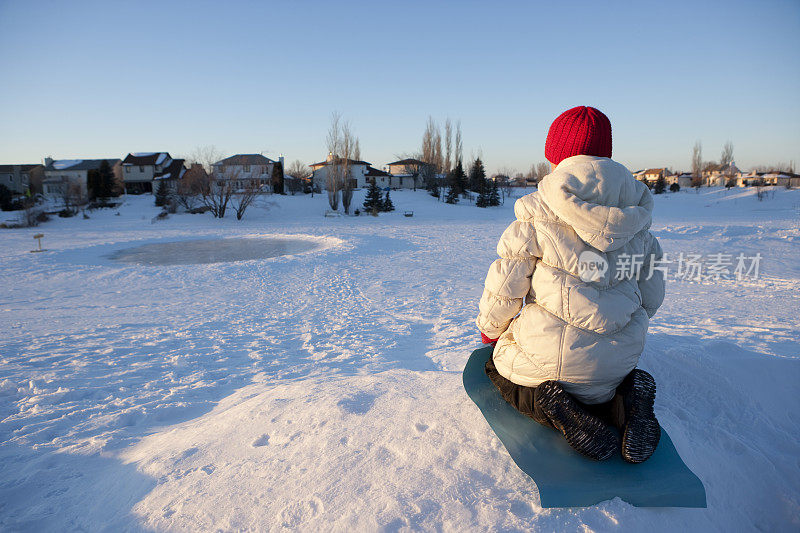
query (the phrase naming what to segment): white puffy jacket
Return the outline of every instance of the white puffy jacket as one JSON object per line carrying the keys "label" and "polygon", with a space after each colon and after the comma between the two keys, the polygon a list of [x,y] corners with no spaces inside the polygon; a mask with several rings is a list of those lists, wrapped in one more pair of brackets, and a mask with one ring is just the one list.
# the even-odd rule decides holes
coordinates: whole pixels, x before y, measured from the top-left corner
{"label": "white puffy jacket", "polygon": [[[519,199],[515,205],[516,220],[505,230],[497,247],[499,258],[489,267],[476,325],[488,338],[498,338],[493,357],[499,373],[513,382],[525,386],[535,386],[546,380],[557,380],[573,395],[585,403],[598,403],[610,400],[620,382],[636,365],[643,349],[649,321],[663,301],[665,285],[662,270],[652,268],[662,255],[660,244],[649,231],[653,202],[649,189],[633,177],[624,166],[608,158],[580,155],[565,159],[540,183],[538,191]],[[637,273],[627,265],[641,263],[643,268]]]}

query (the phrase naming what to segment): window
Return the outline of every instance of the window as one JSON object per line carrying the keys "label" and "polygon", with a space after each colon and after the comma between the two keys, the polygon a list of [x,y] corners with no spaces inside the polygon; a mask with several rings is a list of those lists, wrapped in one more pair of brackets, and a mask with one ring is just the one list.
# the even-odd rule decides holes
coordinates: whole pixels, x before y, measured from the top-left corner
{"label": "window", "polygon": [[245,173],[249,173],[250,171],[250,165],[245,165],[243,166],[243,170]]}
{"label": "window", "polygon": [[130,173],[131,168],[130,166],[126,166],[125,169],[126,173]]}
{"label": "window", "polygon": [[139,168],[139,172],[142,173],[144,172],[144,166],[140,165]]}

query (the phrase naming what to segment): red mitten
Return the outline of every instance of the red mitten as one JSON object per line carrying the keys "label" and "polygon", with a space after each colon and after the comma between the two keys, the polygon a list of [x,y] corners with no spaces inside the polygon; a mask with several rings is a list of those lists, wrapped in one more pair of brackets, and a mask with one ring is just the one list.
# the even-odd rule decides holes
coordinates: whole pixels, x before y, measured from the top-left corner
{"label": "red mitten", "polygon": [[480,332],[482,341],[485,344],[494,344],[496,343],[498,339],[491,339],[488,337],[482,332]]}

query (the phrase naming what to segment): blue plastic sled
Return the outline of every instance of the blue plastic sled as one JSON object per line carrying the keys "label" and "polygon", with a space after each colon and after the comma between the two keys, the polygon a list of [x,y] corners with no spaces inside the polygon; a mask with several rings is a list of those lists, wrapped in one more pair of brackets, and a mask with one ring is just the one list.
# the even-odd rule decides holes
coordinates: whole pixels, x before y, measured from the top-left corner
{"label": "blue plastic sled", "polygon": [[649,460],[637,465],[624,462],[620,456],[601,462],[592,461],[572,450],[559,432],[543,426],[518,412],[502,398],[484,371],[485,364],[492,355],[492,346],[473,351],[464,370],[463,381],[466,392],[479,409],[518,467],[534,480],[539,490],[541,506],[545,508],[584,507],[617,497],[635,506],[644,507],[707,507],[704,485],[683,462],[663,426],[659,446]]}

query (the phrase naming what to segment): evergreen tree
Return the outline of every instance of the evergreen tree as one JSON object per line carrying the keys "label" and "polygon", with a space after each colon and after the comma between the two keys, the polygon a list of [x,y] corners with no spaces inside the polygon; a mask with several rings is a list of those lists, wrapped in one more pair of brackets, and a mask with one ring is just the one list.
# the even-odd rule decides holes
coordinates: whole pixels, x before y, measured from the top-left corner
{"label": "evergreen tree", "polygon": [[458,203],[459,199],[459,196],[457,190],[452,185],[448,190],[448,192],[445,199],[445,202],[449,204],[454,204]]}
{"label": "evergreen tree", "polygon": [[450,173],[448,177],[448,185],[451,190],[455,190],[455,195],[460,195],[466,193],[467,179],[461,162],[459,161],[454,169]]}
{"label": "evergreen tree", "polygon": [[666,181],[663,175],[664,174],[660,175],[656,182],[653,190],[654,194],[661,194],[665,192],[666,188]]}
{"label": "evergreen tree", "polygon": [[434,181],[433,181],[428,189],[431,196],[438,198],[439,198],[440,194],[440,190],[438,182],[438,180]]}
{"label": "evergreen tree", "polygon": [[98,185],[98,190],[96,196],[105,198],[115,196],[115,190],[116,186],[115,181],[115,177],[108,161],[103,159],[99,168]]}
{"label": "evergreen tree", "polygon": [[0,184],[0,208],[5,211],[11,209],[12,199],[13,195],[10,189],[3,184]]}
{"label": "evergreen tree", "polygon": [[395,208],[390,197],[390,194],[388,190],[386,192],[385,198],[382,203],[382,206],[381,210],[385,212],[390,212],[395,210]]}
{"label": "evergreen tree", "polygon": [[100,196],[101,196],[100,175],[98,169],[92,169],[87,172],[87,189],[89,198],[93,200]]}
{"label": "evergreen tree", "polygon": [[374,210],[378,211],[382,210],[382,204],[383,204],[381,192],[376,183],[376,180],[372,180],[363,204],[363,207],[366,212],[372,213]]}
{"label": "evergreen tree", "polygon": [[484,208],[489,206],[489,190],[488,184],[486,179],[484,178],[480,184],[479,193],[478,197],[475,204],[477,207]]}
{"label": "evergreen tree", "polygon": [[169,185],[168,187],[167,180],[161,179],[159,182],[155,197],[155,205],[161,207],[166,206],[169,200],[170,194]]}
{"label": "evergreen tree", "polygon": [[500,206],[500,199],[498,187],[497,182],[493,179],[491,185],[489,189],[487,201],[489,206]]}
{"label": "evergreen tree", "polygon": [[480,158],[476,158],[471,167],[469,172],[468,189],[474,192],[481,193],[485,188],[485,180],[486,176],[483,164]]}

